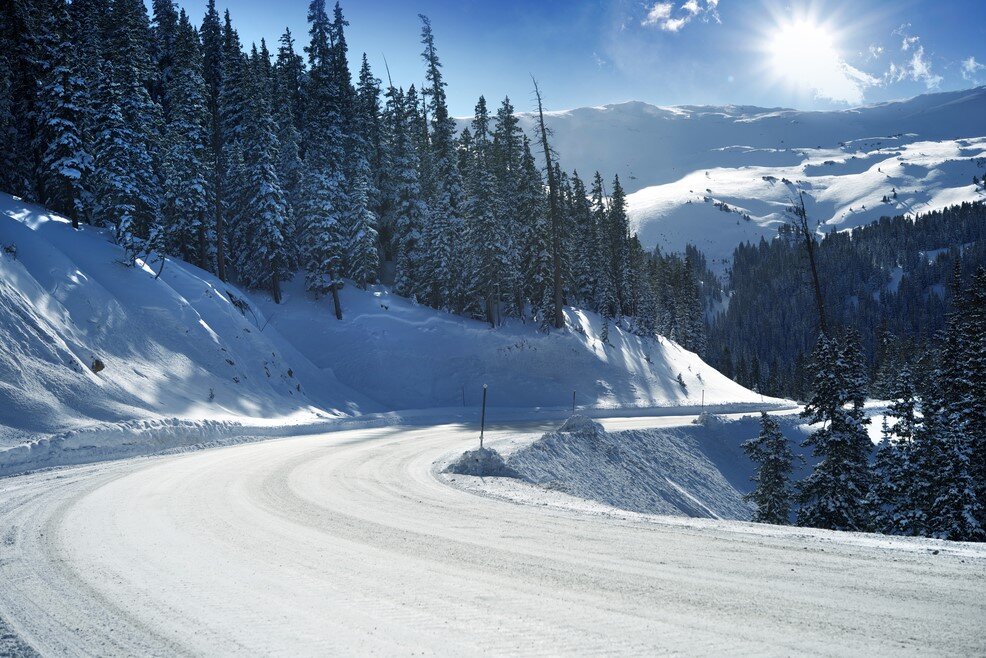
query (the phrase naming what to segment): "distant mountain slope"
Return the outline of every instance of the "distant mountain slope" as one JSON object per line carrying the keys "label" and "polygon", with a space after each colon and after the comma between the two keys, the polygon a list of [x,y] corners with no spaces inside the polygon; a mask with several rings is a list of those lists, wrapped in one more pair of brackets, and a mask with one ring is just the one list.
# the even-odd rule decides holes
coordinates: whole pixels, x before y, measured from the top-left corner
{"label": "distant mountain slope", "polygon": [[[49,434],[144,419],[214,419],[227,420],[316,419],[412,408],[458,407],[478,405],[483,383],[490,386],[490,405],[504,407],[569,406],[574,389],[580,406],[700,405],[761,403],[761,397],[725,378],[694,355],[667,340],[642,339],[612,326],[608,346],[601,343],[602,319],[576,309],[566,309],[571,329],[546,335],[520,322],[493,330],[485,324],[425,308],[393,295],[383,286],[364,292],[348,286],[341,292],[345,320],[332,318],[327,300],[312,300],[299,277],[285,287],[285,303],[276,306],[263,294],[246,294],[193,266],[169,259],[159,279],[148,269],[126,267],[108,232],[85,226],[73,232],[68,221],[34,205],[0,193],[0,245],[11,251],[0,251],[0,448]],[[94,373],[97,359],[105,367]]]}
{"label": "distant mountain slope", "polygon": [[[920,212],[984,196],[972,185],[972,176],[986,174],[986,86],[969,90],[925,95],[907,100],[840,111],[816,112],[748,107],[660,107],[634,102],[548,113],[547,119],[561,164],[568,170],[576,169],[587,179],[598,169],[608,181],[617,173],[629,193],[630,216],[645,246],[679,250],[689,241],[698,244],[713,260],[727,258],[739,241],[773,234],[794,189],[805,189],[813,217],[836,229],[855,227],[884,215]],[[533,130],[533,117],[527,113],[520,118],[525,130]],[[888,205],[880,201],[895,188],[899,195]],[[740,212],[722,213],[717,203]]]}

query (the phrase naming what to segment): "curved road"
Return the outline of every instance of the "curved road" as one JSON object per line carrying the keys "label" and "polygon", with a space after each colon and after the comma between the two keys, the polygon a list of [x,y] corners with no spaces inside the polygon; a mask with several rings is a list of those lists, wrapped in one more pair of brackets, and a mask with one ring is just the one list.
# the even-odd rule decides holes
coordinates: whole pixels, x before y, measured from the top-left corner
{"label": "curved road", "polygon": [[[476,432],[453,425],[426,429],[397,428],[349,431],[271,441],[171,456],[106,463],[0,480],[0,617],[41,654],[101,655],[401,653],[696,653],[787,654],[810,652],[982,654],[986,649],[986,561],[985,557],[833,542],[830,535],[792,532],[763,536],[711,524],[698,528],[608,517],[514,503],[476,495],[442,484],[431,471],[434,461],[451,450],[472,445]],[[500,431],[534,430],[529,425]]]}

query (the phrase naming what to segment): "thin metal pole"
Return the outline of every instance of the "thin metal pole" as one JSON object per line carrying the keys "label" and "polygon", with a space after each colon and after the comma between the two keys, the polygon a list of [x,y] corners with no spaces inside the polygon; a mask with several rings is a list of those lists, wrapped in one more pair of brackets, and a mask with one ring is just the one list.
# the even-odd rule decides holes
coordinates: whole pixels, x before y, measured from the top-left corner
{"label": "thin metal pole", "polygon": [[572,414],[574,415],[576,411],[576,390],[573,390],[572,405]]}
{"label": "thin metal pole", "polygon": [[482,402],[481,423],[480,445],[480,449],[483,449],[483,445],[485,426],[486,403],[487,397],[487,386],[485,383],[483,386],[483,398]]}
{"label": "thin metal pole", "polygon": [[704,387],[702,390],[702,395],[701,410],[704,415]]}

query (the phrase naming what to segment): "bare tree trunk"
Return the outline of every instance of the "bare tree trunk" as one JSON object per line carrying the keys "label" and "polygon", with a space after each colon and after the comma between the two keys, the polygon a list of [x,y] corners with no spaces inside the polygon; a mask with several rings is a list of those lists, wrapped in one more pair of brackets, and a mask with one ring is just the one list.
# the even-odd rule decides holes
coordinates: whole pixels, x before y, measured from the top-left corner
{"label": "bare tree trunk", "polygon": [[794,213],[797,224],[796,228],[802,235],[809,262],[813,285],[816,305],[819,318],[819,325],[821,333],[827,336],[828,330],[822,293],[816,260],[815,249],[816,243],[814,235],[810,228],[803,196],[803,191],[799,195],[798,204],[794,206]]}
{"label": "bare tree trunk", "polygon": [[217,276],[221,281],[226,282],[227,278],[225,255],[224,236],[224,221],[221,203],[221,197],[217,194],[217,200],[215,221],[216,241]]}
{"label": "bare tree trunk", "polygon": [[337,320],[342,320],[343,318],[340,300],[338,290],[338,284],[333,284],[331,288],[333,300],[334,310]]}
{"label": "bare tree trunk", "polygon": [[271,278],[271,292],[273,301],[277,304],[281,304],[281,296],[280,283],[279,279],[275,274]]}
{"label": "bare tree trunk", "polygon": [[547,170],[549,191],[549,215],[552,232],[553,286],[554,310],[554,328],[559,329],[564,327],[561,267],[561,242],[559,221],[558,196],[558,183],[555,179],[555,174],[544,120],[542,100],[537,82],[532,76],[538,107],[540,135]]}

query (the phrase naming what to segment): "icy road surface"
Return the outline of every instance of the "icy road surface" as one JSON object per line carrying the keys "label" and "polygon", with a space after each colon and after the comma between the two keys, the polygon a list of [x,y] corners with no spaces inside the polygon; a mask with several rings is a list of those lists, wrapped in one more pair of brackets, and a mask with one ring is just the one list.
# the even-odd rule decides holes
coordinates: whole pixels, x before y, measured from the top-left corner
{"label": "icy road surface", "polygon": [[[120,461],[0,480],[0,616],[14,632],[44,655],[306,654],[395,653],[609,653],[884,654],[896,652],[974,655],[986,653],[986,554],[977,547],[926,542],[835,541],[832,534],[782,530],[756,534],[754,526],[709,522],[697,527],[526,505],[475,495],[439,482],[432,470],[436,458],[474,444],[475,431],[455,425],[422,429],[372,429],[293,438],[171,456]],[[671,422],[666,419],[608,420],[609,429]],[[545,429],[529,424],[497,428],[500,433]]]}

